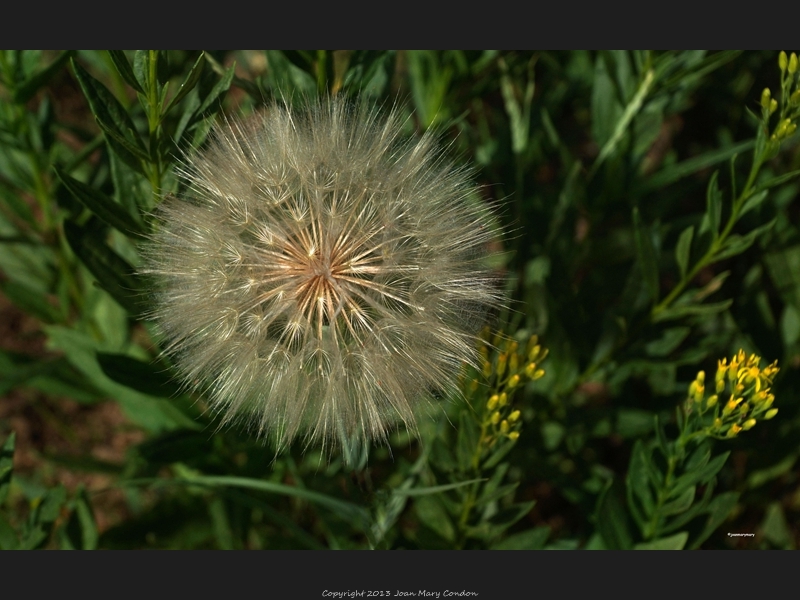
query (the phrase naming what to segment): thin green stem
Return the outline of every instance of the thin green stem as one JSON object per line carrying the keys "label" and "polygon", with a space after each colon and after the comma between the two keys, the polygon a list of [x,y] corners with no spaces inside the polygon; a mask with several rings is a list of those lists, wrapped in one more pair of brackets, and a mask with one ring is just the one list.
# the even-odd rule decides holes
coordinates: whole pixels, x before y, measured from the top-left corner
{"label": "thin green stem", "polygon": [[741,209],[744,203],[753,193],[753,187],[763,161],[763,156],[759,156],[754,162],[743,190],[733,204],[731,213],[725,226],[706,252],[663,300],[652,309],[650,317],[656,317],[671,305],[700,271],[713,262],[714,257],[723,247],[734,226],[738,220]]}

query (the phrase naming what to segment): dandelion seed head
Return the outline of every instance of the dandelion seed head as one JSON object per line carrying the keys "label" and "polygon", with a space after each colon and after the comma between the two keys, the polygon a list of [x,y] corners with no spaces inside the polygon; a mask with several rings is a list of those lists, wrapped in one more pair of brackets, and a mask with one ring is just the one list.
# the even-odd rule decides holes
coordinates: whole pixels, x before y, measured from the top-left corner
{"label": "dandelion seed head", "polygon": [[453,392],[462,363],[480,364],[474,336],[491,309],[504,305],[504,297],[485,261],[496,230],[490,210],[478,200],[469,172],[448,162],[432,136],[403,140],[400,117],[338,100],[319,100],[296,110],[277,104],[246,120],[231,120],[215,129],[208,147],[188,158],[182,170],[188,191],[180,197],[168,196],[157,209],[157,229],[146,248],[144,272],[153,275],[156,287],[154,316],[166,338],[165,347],[188,386],[206,394],[224,422],[241,418],[283,447],[298,437],[333,445],[345,437],[384,441],[389,431],[402,422],[413,431],[433,392]]}

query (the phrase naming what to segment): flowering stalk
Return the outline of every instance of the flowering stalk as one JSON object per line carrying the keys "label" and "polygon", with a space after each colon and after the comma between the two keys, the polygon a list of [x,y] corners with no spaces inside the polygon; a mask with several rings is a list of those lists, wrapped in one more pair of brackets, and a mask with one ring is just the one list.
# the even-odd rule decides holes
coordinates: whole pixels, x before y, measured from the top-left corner
{"label": "flowering stalk", "polygon": [[[670,444],[661,436],[660,447],[666,459],[667,469],[661,484],[656,492],[654,504],[643,530],[644,540],[652,540],[662,532],[665,514],[674,514],[666,507],[670,501],[674,505],[679,502],[680,491],[684,491],[694,497],[694,486],[682,485],[676,475],[681,468],[685,473],[681,476],[703,482],[696,474],[704,468],[708,468],[707,481],[723,466],[728,453],[717,457],[709,463],[710,452],[706,454],[705,462],[694,461],[694,457],[686,461],[688,448],[692,444],[699,444],[706,439],[730,439],[754,427],[758,421],[772,419],[779,410],[772,407],[775,398],[771,391],[773,380],[779,369],[776,361],[761,369],[759,365],[761,358],[755,355],[746,355],[742,349],[728,361],[727,357],[718,361],[718,366],[711,389],[707,390],[706,372],[700,371],[689,386],[686,401],[678,410],[679,438]],[[633,491],[629,482],[629,505],[633,505],[632,499]],[[635,448],[633,461],[638,460]],[[690,503],[682,510],[688,510]]]}
{"label": "flowering stalk", "polygon": [[[547,356],[548,350],[541,346],[536,335],[531,336],[524,348],[514,339],[503,339],[497,334],[489,346],[489,332],[485,328],[478,348],[483,363],[478,375],[465,381],[467,387],[466,394],[475,410],[474,416],[480,430],[470,463],[473,478],[480,478],[486,469],[494,467],[519,439],[522,427],[521,411],[514,406],[513,397],[527,382],[541,379],[546,373],[540,366]],[[478,482],[468,487],[462,501],[459,524],[462,534],[462,545],[482,484]],[[480,379],[484,379],[489,386],[480,386]]]}

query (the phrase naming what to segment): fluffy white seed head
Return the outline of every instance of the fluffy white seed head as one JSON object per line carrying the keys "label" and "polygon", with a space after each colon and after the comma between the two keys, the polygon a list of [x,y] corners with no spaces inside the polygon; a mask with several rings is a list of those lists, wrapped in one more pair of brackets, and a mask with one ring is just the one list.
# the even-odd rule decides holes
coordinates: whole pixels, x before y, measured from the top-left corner
{"label": "fluffy white seed head", "polygon": [[389,430],[401,422],[412,429],[434,391],[452,392],[462,363],[476,363],[474,336],[490,308],[502,305],[503,297],[485,263],[493,233],[491,213],[476,200],[469,173],[446,162],[431,136],[403,142],[396,112],[383,119],[377,111],[334,100],[319,100],[297,110],[275,104],[250,119],[231,121],[216,129],[207,148],[188,159],[182,174],[189,186],[184,198],[167,197],[157,210],[158,229],[145,249],[145,272],[153,276],[157,286],[154,315],[167,339],[167,349],[188,386],[206,394],[224,421],[242,418],[283,447],[299,436],[332,444],[345,439],[384,439]]}

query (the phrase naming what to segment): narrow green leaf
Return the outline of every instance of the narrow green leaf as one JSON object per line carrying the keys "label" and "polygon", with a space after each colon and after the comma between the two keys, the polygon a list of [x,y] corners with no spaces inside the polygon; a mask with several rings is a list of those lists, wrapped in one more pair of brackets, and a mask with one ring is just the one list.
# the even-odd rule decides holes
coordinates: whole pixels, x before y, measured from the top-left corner
{"label": "narrow green leaf", "polygon": [[176,94],[170,101],[162,113],[166,114],[186,96],[197,84],[202,74],[206,62],[205,53],[202,52],[192,67],[189,73]]}
{"label": "narrow green leaf", "polygon": [[128,60],[123,51],[119,50],[109,50],[108,52],[118,72],[125,82],[133,88],[138,93],[144,93],[144,89],[138,81]]}
{"label": "narrow green leaf", "polygon": [[399,489],[393,490],[392,494],[398,496],[418,496],[435,494],[459,488],[486,480],[484,479],[473,479],[465,481],[450,484],[446,484],[435,486],[417,488],[403,489]]}
{"label": "narrow green leaf", "polygon": [[[150,157],[138,134],[132,121],[127,112],[112,93],[100,82],[93,77],[77,62],[73,59],[71,63],[77,79],[89,103],[93,114],[98,123],[108,137],[134,157],[144,161],[149,161]],[[126,155],[120,157],[126,160]]]}
{"label": "narrow green leaf", "polygon": [[730,454],[728,451],[715,458],[705,465],[697,469],[687,472],[677,480],[671,492],[671,497],[677,497],[687,489],[698,484],[703,484],[707,483],[721,470]]}
{"label": "narrow green leaf", "polygon": [[690,257],[691,247],[694,231],[694,226],[689,226],[681,233],[677,243],[675,251],[676,259],[679,269],[681,279],[685,278]]}
{"label": "narrow green leaf", "polygon": [[765,190],[755,193],[748,198],[744,203],[739,213],[739,219],[748,212],[755,209],[761,205],[768,195],[768,190]]}
{"label": "narrow green leaf", "polygon": [[0,507],[4,504],[8,494],[13,470],[13,460],[15,444],[15,432],[12,431],[8,437],[0,450]]}
{"label": "narrow green leaf", "polygon": [[70,176],[57,167],[55,167],[56,174],[70,193],[79,201],[107,224],[124,233],[138,237],[143,237],[142,229],[129,213],[112,199],[96,189]]}
{"label": "narrow green leaf", "polygon": [[722,196],[718,186],[718,178],[719,172],[715,171],[711,178],[707,187],[706,198],[706,213],[714,240],[719,236],[721,217]]}
{"label": "narrow green leaf", "polygon": [[180,394],[180,387],[164,369],[160,369],[151,364],[120,354],[97,353],[97,359],[104,373],[111,379],[125,386],[149,395],[159,397],[174,397]]}
{"label": "narrow green leaf", "polygon": [[676,499],[666,503],[660,509],[659,513],[664,516],[674,515],[683,513],[689,509],[694,501],[696,492],[696,486],[690,486],[683,491]]}
{"label": "narrow green leaf", "polygon": [[35,74],[19,85],[14,92],[13,101],[18,104],[23,104],[29,101],[36,93],[41,88],[46,85],[55,74],[60,71],[69,59],[75,54],[75,50],[68,50],[61,53],[49,66]]}
{"label": "narrow green leaf", "polygon": [[652,303],[656,303],[659,295],[658,268],[654,249],[651,237],[648,230],[641,221],[639,210],[636,206],[632,211],[633,217],[633,221],[635,242],[639,264],[644,282]]}
{"label": "narrow green leaf", "polygon": [[204,117],[207,117],[216,112],[215,104],[229,89],[234,76],[235,68],[236,64],[232,64],[225,72],[202,101],[200,105],[193,115],[192,122],[197,121]]}
{"label": "narrow green leaf", "polygon": [[462,472],[468,472],[472,467],[473,455],[477,446],[478,436],[477,426],[467,411],[462,411],[460,417],[456,449],[459,466]]}
{"label": "narrow green leaf", "polygon": [[798,169],[774,178],[766,182],[758,187],[754,195],[786,182],[799,176],[800,176],[800,169]]}
{"label": "narrow green leaf", "polygon": [[191,476],[193,477],[171,480],[149,479],[124,481],[121,485],[139,485],[143,483],[171,483],[183,485],[196,485],[214,487],[238,487],[304,499],[325,507],[362,531],[368,531],[372,520],[367,510],[358,505],[307,489],[273,482],[243,477],[229,476]]}
{"label": "narrow green leaf", "polygon": [[422,496],[415,500],[413,507],[417,517],[421,523],[444,539],[450,541],[455,540],[456,530],[452,519],[443,506],[439,498],[432,496]]}
{"label": "narrow green leaf", "polygon": [[105,290],[134,317],[143,314],[145,307],[144,296],[138,289],[137,283],[134,277],[134,269],[105,243],[96,233],[71,222],[64,222],[65,235],[70,246],[75,253],[97,279],[100,286]]}
{"label": "narrow green leaf", "polygon": [[650,486],[650,477],[646,457],[642,455],[645,451],[642,441],[638,439],[633,448],[626,478],[626,494],[628,505],[631,515],[639,526],[643,527],[645,523],[649,521],[655,507],[655,503]]}
{"label": "narrow green leaf", "polygon": [[650,70],[645,73],[636,93],[625,108],[620,118],[615,127],[611,137],[602,148],[591,170],[594,174],[601,164],[605,161],[608,156],[612,154],[626,132],[627,128],[631,123],[636,115],[640,110],[649,91],[654,81],[654,72]]}
{"label": "narrow green leaf", "polygon": [[630,549],[633,544],[627,519],[627,512],[617,497],[616,490],[617,486],[609,485],[600,497],[596,514],[597,527],[607,548],[612,549]]}
{"label": "narrow green leaf", "polygon": [[688,532],[684,531],[668,537],[659,539],[644,543],[636,544],[633,549],[636,550],[683,550],[688,539]]}
{"label": "narrow green leaf", "polygon": [[639,190],[639,194],[644,194],[664,187],[684,178],[722,162],[737,154],[743,153],[753,148],[755,142],[751,140],[726,148],[712,151],[667,167],[647,179],[643,187]]}
{"label": "narrow green leaf", "polygon": [[492,545],[489,549],[496,550],[539,550],[544,547],[550,534],[550,527],[546,526],[542,526],[524,531],[510,536]]}
{"label": "narrow green leaf", "polygon": [[690,544],[689,549],[697,549],[728,517],[738,501],[739,493],[735,492],[726,492],[721,494],[712,500],[707,510],[709,516],[704,528],[698,537]]}
{"label": "narrow green leaf", "polygon": [[724,246],[713,258],[714,263],[740,254],[747,250],[762,234],[772,229],[777,221],[777,217],[769,222],[752,230],[746,234],[741,236],[735,234],[728,237]]}
{"label": "narrow green leaf", "polygon": [[656,315],[653,319],[654,322],[659,322],[682,318],[688,316],[711,316],[725,310],[731,306],[733,300],[730,299],[716,303],[680,305],[671,307]]}

